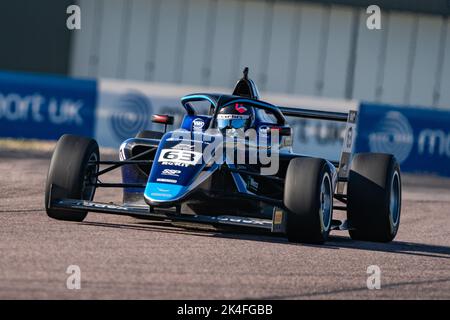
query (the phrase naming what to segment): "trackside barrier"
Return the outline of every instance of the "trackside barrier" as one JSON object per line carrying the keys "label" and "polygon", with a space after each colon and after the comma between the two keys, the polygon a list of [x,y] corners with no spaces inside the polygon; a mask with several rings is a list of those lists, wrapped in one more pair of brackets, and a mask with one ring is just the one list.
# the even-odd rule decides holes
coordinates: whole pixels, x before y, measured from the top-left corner
{"label": "trackside barrier", "polygon": [[400,163],[401,170],[405,172],[424,173],[450,177],[450,110],[404,107],[366,103],[361,102],[357,125],[357,134],[355,152],[381,152],[394,154]]}
{"label": "trackside barrier", "polygon": [[[64,133],[68,133],[94,137],[101,146],[118,148],[123,141],[142,130],[162,130],[161,125],[151,123],[151,114],[169,114],[175,116],[174,128],[179,125],[185,112],[181,106],[180,99],[183,95],[201,91],[212,92],[226,92],[227,88],[207,88],[106,79],[91,80],[70,78],[61,76],[42,75],[11,72],[0,72],[0,137],[26,138],[56,140]],[[287,117],[294,129],[294,151],[337,160],[341,149],[344,127],[343,123]],[[289,107],[315,108],[325,102],[315,98],[300,98],[292,96],[265,95],[261,98],[276,104]],[[347,102],[330,99],[323,108],[338,111],[347,111]]]}
{"label": "trackside barrier", "polygon": [[[175,128],[180,124],[184,112],[180,104],[180,96],[202,90],[202,88],[105,79],[94,80],[76,79],[60,76],[39,75],[13,72],[0,72],[0,137],[26,138],[55,140],[65,133],[75,134],[94,137],[103,146],[117,148],[126,139],[145,129],[154,130],[162,130],[161,126],[150,122],[152,114],[170,114],[175,116]],[[450,111],[427,108],[417,108],[365,103],[360,104],[359,109],[355,147],[355,152],[385,152],[395,154],[401,165],[402,171],[411,172],[430,173],[450,177]],[[301,153],[337,160],[342,144],[344,126],[340,123],[287,117],[294,129],[294,151]],[[291,98],[291,103],[279,100],[277,96],[263,95],[263,99],[282,106],[309,108],[315,109],[322,102],[315,98],[296,106],[300,100],[295,97]],[[342,106],[346,101],[336,101],[335,111],[349,111]],[[215,89],[203,89],[208,92]]]}

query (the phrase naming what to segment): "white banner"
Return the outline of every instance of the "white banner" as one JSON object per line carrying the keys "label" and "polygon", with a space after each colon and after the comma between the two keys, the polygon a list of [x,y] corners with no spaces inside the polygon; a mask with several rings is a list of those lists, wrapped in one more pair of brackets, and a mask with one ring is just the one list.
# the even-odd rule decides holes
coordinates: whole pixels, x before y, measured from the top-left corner
{"label": "white banner", "polygon": [[118,148],[123,141],[134,136],[142,130],[148,130],[163,131],[163,125],[151,123],[151,117],[154,114],[169,114],[175,116],[175,122],[174,127],[178,127],[185,112],[180,103],[180,98],[183,94],[179,96],[166,94],[166,92],[157,86],[140,83],[101,79],[99,82],[99,89],[97,111],[97,120],[95,128],[95,138],[101,146]]}

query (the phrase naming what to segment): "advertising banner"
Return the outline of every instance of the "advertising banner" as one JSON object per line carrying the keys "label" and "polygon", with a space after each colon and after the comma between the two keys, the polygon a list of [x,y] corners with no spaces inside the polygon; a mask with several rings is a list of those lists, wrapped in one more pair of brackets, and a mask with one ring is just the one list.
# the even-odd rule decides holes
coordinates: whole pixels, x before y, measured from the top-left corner
{"label": "advertising banner", "polygon": [[378,152],[394,154],[400,163],[401,169],[406,172],[427,173],[445,176],[450,176],[450,111],[439,109],[434,109],[402,107],[365,103],[361,103],[357,126],[356,152]]}
{"label": "advertising banner", "polygon": [[152,123],[150,118],[154,114],[165,114],[172,115],[176,118],[174,124],[169,130],[179,127],[185,112],[180,103],[180,99],[183,94],[177,96],[174,94],[165,94],[163,90],[159,90],[151,85],[140,83],[101,79],[99,82],[99,97],[96,116],[95,137],[101,146],[118,148],[123,141],[129,138],[135,137],[137,133],[143,130],[148,130],[163,131],[163,125]]}
{"label": "advertising banner", "polygon": [[83,80],[57,76],[36,75],[7,72],[0,72],[0,136],[9,137],[55,140],[65,133],[92,136],[94,127],[97,88],[95,80]]}

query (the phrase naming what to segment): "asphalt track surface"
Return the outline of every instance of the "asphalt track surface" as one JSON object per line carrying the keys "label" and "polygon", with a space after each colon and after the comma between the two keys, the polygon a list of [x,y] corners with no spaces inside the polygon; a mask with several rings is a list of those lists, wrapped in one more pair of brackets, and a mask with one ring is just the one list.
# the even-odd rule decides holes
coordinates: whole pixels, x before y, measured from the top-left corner
{"label": "asphalt track surface", "polygon": [[[344,231],[332,233],[330,241],[324,245],[300,245],[288,243],[285,238],[255,233],[241,233],[139,220],[130,217],[112,216],[91,213],[82,224],[50,220],[43,209],[44,184],[50,156],[48,152],[21,152],[0,149],[0,299],[268,299],[450,299],[450,181],[426,177],[403,177],[403,205],[400,230],[394,242],[385,244],[352,241]],[[69,290],[66,286],[68,265],[79,265],[81,272],[81,290]],[[367,290],[367,267],[371,265],[378,265],[381,270],[381,290]],[[97,201],[120,201],[120,189],[97,192]],[[110,175],[109,182],[121,178],[117,172]]]}

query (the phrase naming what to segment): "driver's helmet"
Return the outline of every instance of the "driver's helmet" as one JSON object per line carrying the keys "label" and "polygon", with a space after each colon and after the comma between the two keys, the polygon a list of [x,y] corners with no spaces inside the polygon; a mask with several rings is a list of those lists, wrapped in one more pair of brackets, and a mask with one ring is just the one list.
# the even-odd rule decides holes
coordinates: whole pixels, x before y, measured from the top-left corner
{"label": "driver's helmet", "polygon": [[224,132],[225,130],[230,129],[239,129],[246,130],[252,126],[254,122],[255,117],[254,110],[252,106],[236,103],[228,106],[223,107],[218,113],[217,118],[217,128]]}

